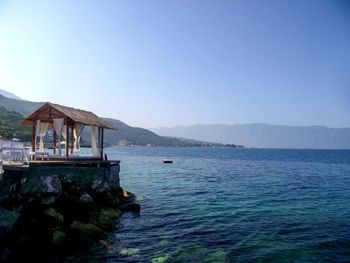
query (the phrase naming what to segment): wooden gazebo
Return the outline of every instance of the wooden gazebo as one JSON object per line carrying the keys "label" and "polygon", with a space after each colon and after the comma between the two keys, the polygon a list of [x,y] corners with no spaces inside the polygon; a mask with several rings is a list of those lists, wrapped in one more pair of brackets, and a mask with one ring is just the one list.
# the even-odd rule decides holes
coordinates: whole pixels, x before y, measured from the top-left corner
{"label": "wooden gazebo", "polygon": [[[62,134],[66,142],[65,153],[65,158],[68,158],[70,154],[73,154],[73,149],[80,134],[83,126],[91,126],[92,131],[95,131],[96,138],[92,137],[92,144],[94,143],[98,150],[98,154],[97,158],[103,159],[103,151],[104,129],[116,129],[115,127],[93,113],[88,111],[73,108],[47,102],[30,115],[19,124],[23,125],[32,126],[32,152],[36,152],[36,139],[39,135],[42,143],[42,137],[45,135],[47,128],[54,128],[54,134],[53,138],[54,148],[54,153],[56,153],[57,138],[61,138]],[[77,128],[80,127],[79,132],[80,132],[77,136]]]}

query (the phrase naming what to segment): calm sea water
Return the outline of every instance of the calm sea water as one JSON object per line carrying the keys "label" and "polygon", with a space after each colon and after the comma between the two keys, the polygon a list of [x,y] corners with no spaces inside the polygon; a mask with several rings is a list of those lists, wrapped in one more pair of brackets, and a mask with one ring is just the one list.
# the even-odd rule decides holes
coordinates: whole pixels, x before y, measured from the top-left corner
{"label": "calm sea water", "polygon": [[[107,262],[341,262],[350,261],[350,151],[336,150],[276,150],[213,148],[132,148],[111,148],[107,150],[109,159],[121,159],[121,186],[138,196],[142,209],[140,215],[125,212],[119,222],[124,227],[111,234],[109,241],[113,248],[107,256]],[[174,164],[162,164],[164,158],[174,159]]]}

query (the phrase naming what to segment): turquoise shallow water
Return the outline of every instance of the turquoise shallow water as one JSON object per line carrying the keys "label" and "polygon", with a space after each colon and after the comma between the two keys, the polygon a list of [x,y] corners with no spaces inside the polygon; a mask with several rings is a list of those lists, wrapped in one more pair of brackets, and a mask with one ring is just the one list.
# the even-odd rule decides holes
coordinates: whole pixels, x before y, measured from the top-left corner
{"label": "turquoise shallow water", "polygon": [[[124,227],[112,234],[109,241],[114,247],[107,259],[108,262],[333,262],[350,261],[350,151],[322,150],[270,150],[215,148],[127,148],[112,148],[107,150],[109,159],[121,159],[121,185],[138,196],[142,207],[140,215],[129,213],[123,215],[120,222]],[[162,164],[164,158],[174,159],[174,164]]]}

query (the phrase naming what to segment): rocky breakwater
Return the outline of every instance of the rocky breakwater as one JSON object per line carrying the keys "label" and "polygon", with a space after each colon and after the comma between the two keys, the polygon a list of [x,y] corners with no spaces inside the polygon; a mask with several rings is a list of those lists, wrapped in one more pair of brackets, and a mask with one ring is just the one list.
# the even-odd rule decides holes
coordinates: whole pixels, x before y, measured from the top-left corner
{"label": "rocky breakwater", "polygon": [[68,168],[60,167],[32,167],[29,171],[18,173],[5,173],[3,179],[0,183],[0,259],[25,251],[53,254],[67,253],[86,248],[107,238],[109,232],[118,226],[118,219],[122,211],[140,211],[140,206],[135,201],[135,195],[122,189],[119,184],[119,164],[114,166],[101,168],[93,167],[72,167]]}

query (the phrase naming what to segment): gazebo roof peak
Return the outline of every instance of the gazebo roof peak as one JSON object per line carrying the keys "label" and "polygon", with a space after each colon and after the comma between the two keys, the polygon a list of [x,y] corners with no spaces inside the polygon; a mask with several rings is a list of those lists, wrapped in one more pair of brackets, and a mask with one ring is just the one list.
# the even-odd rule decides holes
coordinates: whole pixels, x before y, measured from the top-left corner
{"label": "gazebo roof peak", "polygon": [[81,123],[85,125],[94,126],[110,129],[117,129],[106,121],[93,113],[92,112],[74,108],[52,103],[51,102],[47,102],[40,107],[19,124],[24,125],[30,125],[30,127],[34,123],[39,120],[43,122],[47,122],[52,123],[54,118],[64,118],[66,122],[69,120],[75,122]]}

